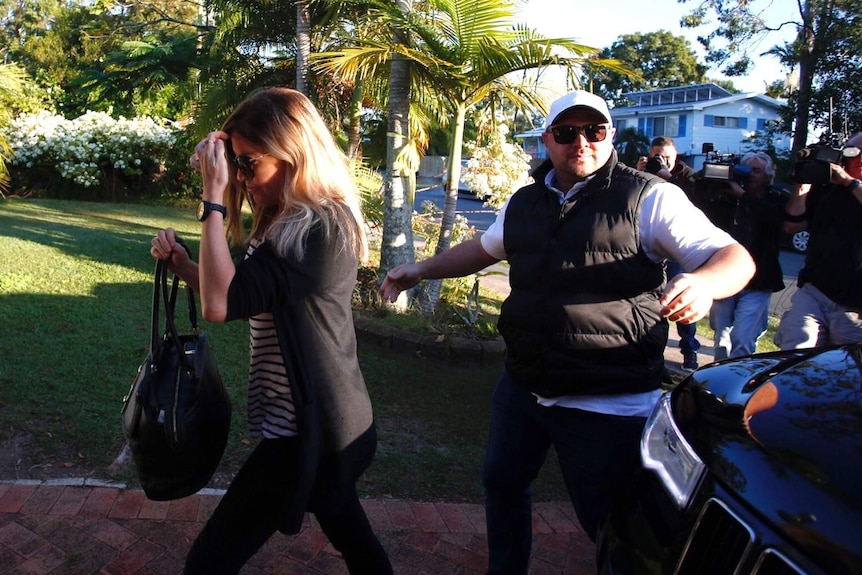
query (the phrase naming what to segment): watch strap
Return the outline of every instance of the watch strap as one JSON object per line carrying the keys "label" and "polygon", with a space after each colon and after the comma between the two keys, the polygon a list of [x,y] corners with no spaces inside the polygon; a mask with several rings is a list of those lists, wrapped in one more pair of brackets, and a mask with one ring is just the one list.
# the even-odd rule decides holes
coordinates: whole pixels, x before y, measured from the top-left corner
{"label": "watch strap", "polygon": [[227,208],[223,205],[211,202],[204,200],[203,199],[201,203],[203,207],[202,213],[199,217],[200,221],[204,221],[208,217],[211,212],[215,211],[220,212],[226,219],[227,215]]}

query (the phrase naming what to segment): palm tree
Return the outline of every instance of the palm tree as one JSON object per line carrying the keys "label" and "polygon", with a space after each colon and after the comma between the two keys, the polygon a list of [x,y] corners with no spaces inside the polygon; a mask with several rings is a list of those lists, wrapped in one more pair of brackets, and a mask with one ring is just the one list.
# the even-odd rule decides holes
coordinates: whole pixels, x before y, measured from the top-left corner
{"label": "palm tree", "polygon": [[[15,65],[3,63],[0,67],[0,124],[5,125],[11,118],[13,112],[16,108],[15,104],[23,99],[24,86],[27,79],[25,70]],[[10,157],[11,149],[7,141],[0,132],[0,197],[6,198],[3,191],[7,189],[9,182],[9,173],[7,163]]]}
{"label": "palm tree", "polygon": [[[515,22],[515,4],[510,0],[430,0],[420,8],[405,12],[385,2],[378,6],[379,13],[390,22],[393,29],[410,31],[409,43],[383,40],[358,42],[357,47],[318,56],[323,67],[344,76],[352,76],[360,70],[374,71],[397,57],[410,62],[413,101],[423,100],[424,109],[433,114],[441,125],[449,125],[452,137],[445,187],[446,193],[437,254],[449,248],[455,219],[464,125],[468,111],[485,102],[506,99],[522,110],[546,110],[546,101],[534,87],[510,81],[508,76],[514,72],[557,65],[568,67],[576,66],[599,51],[570,39],[548,39]],[[439,298],[440,280],[426,282],[422,306],[423,311],[432,312]],[[591,65],[602,64],[624,72],[624,67],[616,61],[591,60]]]}
{"label": "palm tree", "polygon": [[632,127],[628,127],[618,132],[614,140],[614,146],[618,153],[620,161],[630,166],[636,166],[639,157],[648,153],[650,148],[650,140],[642,133],[638,132],[636,128]]}
{"label": "palm tree", "polygon": [[296,6],[297,35],[296,40],[297,47],[296,54],[296,89],[307,96],[308,94],[308,79],[309,63],[311,48],[311,19],[308,7],[304,1],[298,0]]}
{"label": "palm tree", "polygon": [[[412,226],[413,200],[415,189],[415,171],[405,155],[405,150],[409,149],[410,67],[410,60],[396,54],[389,69],[389,87],[386,152],[387,156],[387,176],[385,182],[385,199],[383,237],[381,245],[381,263],[378,274],[383,274],[391,268],[403,263],[412,263],[414,259]],[[403,46],[407,39],[406,31],[401,28],[393,28],[393,41]],[[412,9],[412,0],[396,0],[397,8],[408,15]],[[407,294],[402,294],[396,302],[397,307],[404,309],[408,306]],[[379,282],[384,277],[379,275]]]}
{"label": "palm tree", "polygon": [[[415,119],[425,116],[411,103],[411,62],[396,52],[391,61],[383,61],[381,66],[372,70],[357,68],[348,75],[341,76],[345,85],[352,85],[353,89],[349,111],[348,142],[348,153],[351,158],[360,158],[361,110],[363,102],[370,102],[379,109],[387,109],[386,149],[387,169],[383,184],[383,234],[381,245],[380,281],[387,270],[397,265],[416,261],[413,246],[412,217],[416,186],[415,173],[418,169],[420,154],[419,149],[427,145],[427,127]],[[374,9],[374,0],[342,0],[330,5],[327,16],[322,19],[329,31],[329,52],[323,52],[315,57],[351,49],[359,43],[390,36],[392,43],[408,44],[409,32],[394,27]],[[407,14],[412,10],[412,0],[396,0],[396,8]],[[409,303],[407,294],[403,294],[393,305],[405,310]],[[337,69],[318,65],[318,70],[324,73],[332,73]]]}

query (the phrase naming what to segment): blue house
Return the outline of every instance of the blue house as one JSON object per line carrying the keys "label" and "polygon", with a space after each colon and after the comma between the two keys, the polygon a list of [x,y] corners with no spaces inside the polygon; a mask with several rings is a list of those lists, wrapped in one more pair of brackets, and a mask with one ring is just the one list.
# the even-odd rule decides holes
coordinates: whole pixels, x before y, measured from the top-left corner
{"label": "blue house", "polygon": [[[764,133],[767,122],[779,119],[782,102],[760,93],[732,93],[712,83],[635,92],[624,94],[635,105],[611,109],[612,120],[617,131],[633,127],[650,139],[657,136],[668,136],[674,139],[678,151],[688,164],[698,170],[704,162],[703,144],[710,143],[717,153],[741,155],[753,147],[744,141],[757,131]],[[536,160],[547,158],[547,152],[541,140],[542,128],[514,135],[520,141],[524,150]],[[791,145],[790,134],[784,133],[775,136],[774,145],[777,150],[789,150]]]}

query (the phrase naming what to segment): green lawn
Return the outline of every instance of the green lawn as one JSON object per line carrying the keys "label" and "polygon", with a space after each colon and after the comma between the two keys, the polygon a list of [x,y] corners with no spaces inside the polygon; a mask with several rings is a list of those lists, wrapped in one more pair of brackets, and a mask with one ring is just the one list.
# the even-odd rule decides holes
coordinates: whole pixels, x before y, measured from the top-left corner
{"label": "green lawn", "polygon": [[[86,475],[135,483],[132,469],[112,477],[107,468],[124,444],[120,421],[121,401],[147,352],[154,263],[148,252],[150,239],[157,229],[171,225],[187,240],[194,253],[198,252],[199,226],[192,209],[47,200],[0,200],[0,447],[8,452],[13,444],[26,444],[26,457],[11,462],[0,453],[0,477],[36,478],[51,474]],[[429,501],[481,501],[479,476],[489,413],[490,392],[502,366],[454,365],[364,346],[360,348],[360,359],[375,409],[380,441],[377,459],[359,485],[363,496],[406,498]],[[233,396],[234,414],[230,442],[214,485],[223,486],[252,445],[245,432],[245,385],[247,369],[248,337],[246,324],[237,322],[225,325],[206,324],[223,377]],[[535,485],[536,500],[560,500],[566,496],[553,458]]]}

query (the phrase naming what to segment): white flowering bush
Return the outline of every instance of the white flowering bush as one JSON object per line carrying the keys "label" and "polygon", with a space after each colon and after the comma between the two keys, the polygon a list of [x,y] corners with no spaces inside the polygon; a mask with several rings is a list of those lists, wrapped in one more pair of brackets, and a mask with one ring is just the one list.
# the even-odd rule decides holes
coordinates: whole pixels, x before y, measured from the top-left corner
{"label": "white flowering bush", "polygon": [[529,174],[531,158],[518,144],[507,142],[508,127],[500,123],[492,133],[487,144],[482,147],[476,144],[468,145],[468,151],[471,157],[463,170],[462,178],[478,198],[486,198],[486,204],[496,208],[501,208],[508,197],[518,189],[531,181]]}
{"label": "white flowering bush", "polygon": [[3,128],[3,135],[11,148],[10,169],[15,187],[36,190],[52,195],[66,196],[70,194],[50,190],[52,186],[64,185],[88,199],[116,199],[127,194],[138,195],[147,190],[163,169],[167,155],[171,153],[179,131],[166,122],[147,117],[113,119],[108,113],[92,111],[72,120],[46,112],[20,115]]}

